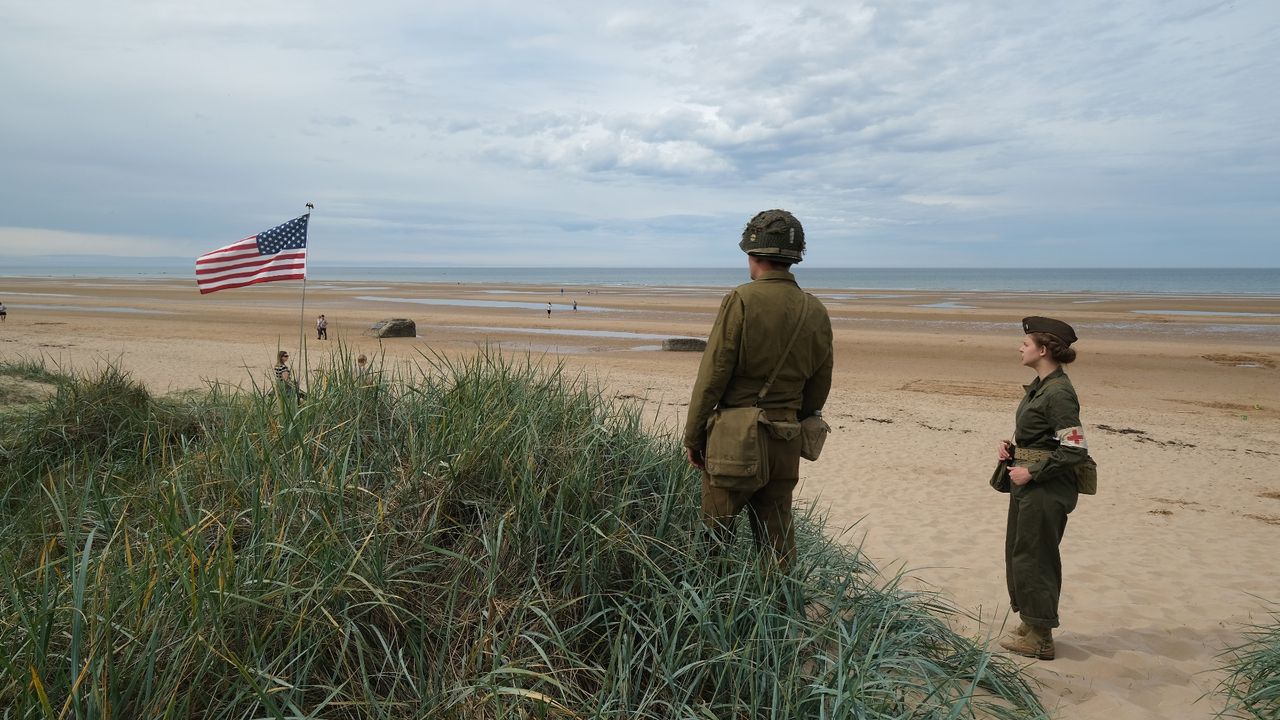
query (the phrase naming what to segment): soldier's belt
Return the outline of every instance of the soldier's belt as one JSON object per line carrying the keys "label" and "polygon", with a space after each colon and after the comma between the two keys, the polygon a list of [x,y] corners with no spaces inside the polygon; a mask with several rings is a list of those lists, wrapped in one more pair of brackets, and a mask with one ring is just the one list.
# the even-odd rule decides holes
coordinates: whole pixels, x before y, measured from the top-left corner
{"label": "soldier's belt", "polygon": [[1030,464],[1046,460],[1052,455],[1052,451],[1039,449],[1030,448],[1016,447],[1014,450],[1014,459],[1015,463],[1026,463]]}

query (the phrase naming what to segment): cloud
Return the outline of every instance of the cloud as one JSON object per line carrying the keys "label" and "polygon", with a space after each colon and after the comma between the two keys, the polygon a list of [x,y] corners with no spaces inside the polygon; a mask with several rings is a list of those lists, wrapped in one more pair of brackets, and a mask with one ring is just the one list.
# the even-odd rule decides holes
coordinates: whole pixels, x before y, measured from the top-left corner
{"label": "cloud", "polygon": [[90,255],[132,257],[170,257],[174,255],[172,245],[164,239],[145,237],[72,232],[34,228],[0,227],[0,246],[3,250],[3,255],[11,257],[33,257],[57,255]]}
{"label": "cloud", "polygon": [[[811,2],[799,7],[761,2],[533,5],[486,0],[464,6],[376,1],[372,3],[64,4],[17,3],[0,8],[0,77],[10,111],[0,115],[0,225],[108,238],[162,238],[183,252],[220,244],[290,218],[306,200],[318,203],[317,226],[343,247],[369,244],[351,258],[439,259],[437,218],[447,215],[451,234],[482,250],[451,258],[551,263],[634,264],[658,254],[675,262],[737,263],[731,240],[746,218],[763,207],[785,206],[799,213],[828,244],[812,258],[828,264],[929,264],[942,237],[955,258],[976,266],[1015,254],[1033,259],[1047,236],[1096,246],[1091,258],[1115,265],[1206,262],[1202,234],[1220,236],[1241,264],[1280,264],[1274,236],[1280,143],[1272,129],[1280,101],[1264,81],[1280,75],[1279,9],[1266,3],[1090,2],[1053,7],[1025,3]],[[1148,250],[1155,237],[1166,238],[1158,256]]]}

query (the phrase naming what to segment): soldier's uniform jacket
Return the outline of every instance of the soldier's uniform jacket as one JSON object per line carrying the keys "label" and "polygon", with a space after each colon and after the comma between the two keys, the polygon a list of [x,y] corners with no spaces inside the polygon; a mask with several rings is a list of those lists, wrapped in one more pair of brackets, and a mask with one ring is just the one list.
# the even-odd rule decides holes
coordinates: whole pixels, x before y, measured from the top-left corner
{"label": "soldier's uniform jacket", "polygon": [[804,303],[810,304],[803,328],[769,392],[759,404],[762,409],[796,409],[800,420],[823,408],[830,390],[833,363],[832,332],[827,310],[820,302],[800,289],[792,272],[770,271],[728,293],[723,300],[704,353],[690,403],[683,441],[685,447],[701,450],[706,447],[706,422],[717,407],[750,407],[776,365],[801,316]]}
{"label": "soldier's uniform jacket", "polygon": [[1027,465],[1034,482],[1051,477],[1085,460],[1088,454],[1079,416],[1079,402],[1074,388],[1065,372],[1060,367],[1042,379],[1038,378],[1024,387],[1026,393],[1017,409],[1014,443],[1017,447],[1043,450],[1051,453],[1048,458]]}

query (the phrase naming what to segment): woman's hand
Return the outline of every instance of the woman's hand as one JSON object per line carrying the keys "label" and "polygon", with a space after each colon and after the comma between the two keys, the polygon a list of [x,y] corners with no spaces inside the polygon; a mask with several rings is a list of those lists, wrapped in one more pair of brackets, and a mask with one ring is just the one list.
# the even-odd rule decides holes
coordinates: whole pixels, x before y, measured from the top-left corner
{"label": "woman's hand", "polygon": [[1005,440],[1001,440],[998,444],[997,452],[998,460],[1005,461],[1012,459],[1012,457],[1009,451],[1010,445],[1009,441]]}
{"label": "woman's hand", "polygon": [[1027,468],[1019,466],[1009,468],[1008,472],[1011,482],[1018,486],[1026,485],[1031,479],[1031,473]]}

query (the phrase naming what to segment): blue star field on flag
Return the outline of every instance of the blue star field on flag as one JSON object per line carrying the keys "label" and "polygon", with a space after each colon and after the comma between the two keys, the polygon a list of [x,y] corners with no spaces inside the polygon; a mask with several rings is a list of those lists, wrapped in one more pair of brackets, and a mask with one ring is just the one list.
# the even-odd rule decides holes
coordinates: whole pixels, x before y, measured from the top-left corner
{"label": "blue star field on flag", "polygon": [[257,234],[257,245],[259,253],[265,255],[278,253],[283,250],[300,249],[307,247],[307,232],[309,213],[263,232]]}

